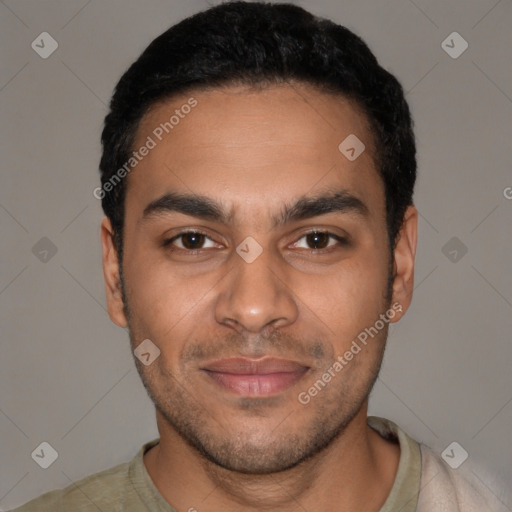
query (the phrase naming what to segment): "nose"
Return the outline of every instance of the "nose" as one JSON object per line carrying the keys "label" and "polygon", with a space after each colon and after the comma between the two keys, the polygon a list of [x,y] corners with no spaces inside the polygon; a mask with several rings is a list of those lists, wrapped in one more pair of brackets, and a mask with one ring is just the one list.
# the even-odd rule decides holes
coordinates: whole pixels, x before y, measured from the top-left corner
{"label": "nose", "polygon": [[224,281],[215,305],[215,318],[218,323],[255,333],[259,333],[270,326],[274,328],[282,328],[296,321],[298,314],[298,309],[289,280],[284,267],[279,261],[279,257],[271,255],[269,251],[264,251],[255,260],[249,263],[245,261],[236,254],[233,255],[235,268]]}

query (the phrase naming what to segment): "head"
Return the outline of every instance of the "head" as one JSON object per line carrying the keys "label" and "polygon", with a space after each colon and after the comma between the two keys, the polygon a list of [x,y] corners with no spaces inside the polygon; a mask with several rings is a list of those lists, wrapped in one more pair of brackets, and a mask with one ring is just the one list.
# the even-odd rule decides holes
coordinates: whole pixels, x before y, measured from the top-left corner
{"label": "head", "polygon": [[[399,320],[411,300],[416,233],[416,212],[411,202],[416,173],[415,146],[409,111],[399,82],[380,66],[364,42],[350,31],[292,5],[234,2],[217,6],[178,23],[153,41],[122,77],[114,93],[102,136],[103,152],[100,166],[102,185],[104,269],[109,313],[116,324],[129,327],[132,349],[147,339],[161,352],[148,366],[135,359],[144,383],[157,408],[159,427],[171,429],[206,459],[225,468],[248,473],[265,473],[293,467],[328,446],[364,408],[380,367],[389,323]],[[265,369],[278,377],[241,381],[227,376],[219,362],[232,358],[254,361],[273,358]]]}

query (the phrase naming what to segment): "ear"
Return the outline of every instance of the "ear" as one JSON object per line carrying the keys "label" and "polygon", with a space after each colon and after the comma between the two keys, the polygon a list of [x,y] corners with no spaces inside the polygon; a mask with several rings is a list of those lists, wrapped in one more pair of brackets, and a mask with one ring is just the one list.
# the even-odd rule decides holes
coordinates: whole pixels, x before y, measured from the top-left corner
{"label": "ear", "polygon": [[106,290],[107,308],[110,319],[116,324],[123,328],[127,326],[127,320],[124,311],[124,305],[122,297],[119,262],[117,252],[114,243],[114,232],[110,221],[106,216],[101,223],[102,261],[104,278]]}
{"label": "ear", "polygon": [[409,206],[406,211],[394,252],[392,298],[392,304],[398,303],[395,309],[401,313],[394,317],[390,322],[397,322],[405,313],[411,304],[414,285],[414,269],[417,241],[417,228],[418,214],[417,209],[413,206]]}

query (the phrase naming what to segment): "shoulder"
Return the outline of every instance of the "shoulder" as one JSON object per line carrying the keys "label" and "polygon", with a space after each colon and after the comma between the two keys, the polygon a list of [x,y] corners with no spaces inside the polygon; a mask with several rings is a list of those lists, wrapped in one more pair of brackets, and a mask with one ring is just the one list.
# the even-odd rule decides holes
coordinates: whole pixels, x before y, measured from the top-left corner
{"label": "shoulder", "polygon": [[144,500],[151,502],[158,499],[158,491],[154,487],[145,471],[143,459],[144,453],[158,443],[160,439],[154,439],[143,445],[135,456],[131,460],[94,474],[72,483],[65,488],[48,492],[11,511],[12,512],[98,512],[98,510],[111,512],[136,511],[145,510]]}
{"label": "shoulder", "polygon": [[86,477],[69,485],[65,488],[48,492],[11,511],[12,512],[67,512],[71,510],[78,512],[85,512],[103,510],[115,511],[120,510],[120,504],[126,500],[126,494],[130,492],[129,479],[130,481],[129,470],[130,463],[124,463]]}
{"label": "shoulder", "polygon": [[[406,510],[414,510],[420,512],[512,512],[504,503],[503,499],[508,500],[507,491],[499,489],[496,496],[485,483],[497,484],[496,476],[491,474],[484,468],[477,465],[469,458],[454,470],[436,453],[427,446],[416,441],[392,421],[376,417],[368,417],[368,424],[386,438],[394,436],[399,440],[401,451],[401,458],[395,484],[400,480],[407,489],[408,496],[412,491],[416,494],[414,500],[409,498]],[[503,487],[500,483],[497,487]],[[396,510],[395,507],[388,510]]]}
{"label": "shoulder", "polygon": [[159,439],[155,439],[143,445],[131,461],[122,463],[74,482],[62,489],[48,492],[9,512],[98,512],[98,510],[113,512],[129,511],[133,510],[137,511],[145,509],[141,495],[150,484],[148,482],[149,478],[145,474],[143,459],[144,453],[159,442]]}
{"label": "shoulder", "polygon": [[433,510],[437,512],[480,512],[484,511],[491,512],[499,512],[506,510],[500,502],[478,478],[477,473],[470,468],[468,462],[454,470],[429,448],[424,445],[420,444],[421,458],[421,481],[417,512],[429,512]]}

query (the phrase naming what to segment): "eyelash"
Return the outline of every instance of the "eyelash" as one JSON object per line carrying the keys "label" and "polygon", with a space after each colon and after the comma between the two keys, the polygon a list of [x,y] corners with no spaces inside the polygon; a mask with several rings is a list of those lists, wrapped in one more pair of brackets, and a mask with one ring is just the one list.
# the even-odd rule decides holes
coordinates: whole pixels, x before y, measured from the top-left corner
{"label": "eyelash", "polygon": [[[188,234],[202,235],[213,241],[206,233],[200,230],[191,230],[187,231],[184,231],[168,239],[164,240],[163,247],[168,249],[172,252],[182,252],[191,255],[199,254],[200,252],[209,249],[183,249],[172,245],[174,241]],[[310,235],[315,234],[327,235],[329,237],[329,241],[332,239],[336,240],[340,246],[345,247],[350,245],[350,241],[346,238],[325,230],[311,230],[301,235],[294,244],[295,244],[300,240]],[[315,254],[324,254],[332,251],[333,246],[329,246],[323,249],[302,249]]]}
{"label": "eyelash", "polygon": [[205,249],[198,249],[194,250],[184,249],[177,247],[173,247],[172,244],[174,241],[188,234],[193,234],[202,235],[212,240],[205,232],[198,230],[190,230],[188,231],[184,231],[176,235],[169,239],[164,240],[163,245],[164,247],[169,249],[172,252],[183,252],[187,253],[191,255],[197,254]]}
{"label": "eyelash", "polygon": [[[314,234],[327,235],[328,239],[329,239],[327,247],[322,249],[313,249],[311,248],[303,249],[301,250],[306,251],[312,254],[326,254],[331,252],[337,248],[350,246],[349,241],[346,237],[340,236],[328,231],[317,230],[313,230],[302,234],[295,244],[300,240],[310,235]],[[328,245],[333,240],[339,243],[336,245]]]}

